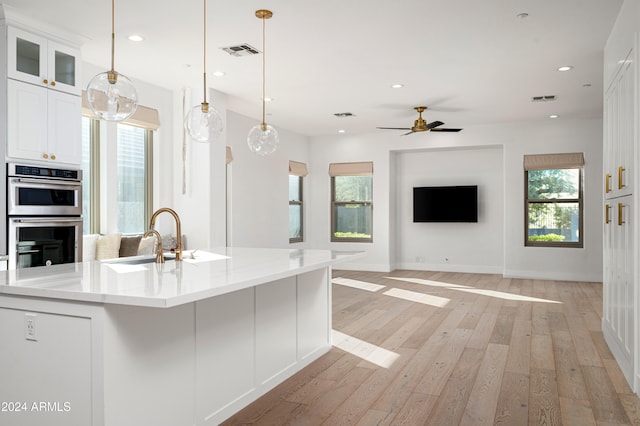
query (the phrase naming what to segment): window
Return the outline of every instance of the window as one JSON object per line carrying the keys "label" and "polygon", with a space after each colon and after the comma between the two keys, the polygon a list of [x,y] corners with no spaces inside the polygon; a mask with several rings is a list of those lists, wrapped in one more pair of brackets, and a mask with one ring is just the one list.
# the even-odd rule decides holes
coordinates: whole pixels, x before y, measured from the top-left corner
{"label": "window", "polygon": [[303,177],[301,176],[289,175],[289,243],[303,242],[302,222],[302,187]]}
{"label": "window", "polygon": [[99,136],[99,120],[82,116],[82,172],[83,176],[82,185],[82,198],[83,234],[99,233]]}
{"label": "window", "polygon": [[303,163],[291,161],[289,163],[289,243],[295,243],[304,241],[303,234],[303,178],[308,174],[307,165]]}
{"label": "window", "polygon": [[117,137],[117,193],[118,231],[122,233],[144,233],[150,220],[152,205],[151,199],[152,191],[152,147],[153,131],[142,128],[118,123]]}
{"label": "window", "polygon": [[331,231],[331,242],[372,242],[372,197],[373,163],[339,163],[330,165],[332,210]]}
{"label": "window", "polygon": [[[101,227],[106,225],[108,230],[114,227],[117,219],[117,230],[122,233],[145,233],[151,214],[153,189],[152,146],[154,132],[160,125],[158,110],[139,105],[134,115],[119,123],[99,121],[85,103],[86,97],[83,91],[82,143],[83,195],[83,234],[105,232]],[[117,218],[105,217],[105,209],[99,206],[100,199],[109,206],[117,206]],[[118,185],[116,191],[106,191],[107,183]],[[100,156],[106,154],[106,159]],[[109,160],[115,156],[115,161]],[[100,170],[101,165],[105,170]]]}
{"label": "window", "polygon": [[571,154],[525,155],[525,242],[525,246],[570,247],[583,247],[583,169],[584,159],[582,153]]}

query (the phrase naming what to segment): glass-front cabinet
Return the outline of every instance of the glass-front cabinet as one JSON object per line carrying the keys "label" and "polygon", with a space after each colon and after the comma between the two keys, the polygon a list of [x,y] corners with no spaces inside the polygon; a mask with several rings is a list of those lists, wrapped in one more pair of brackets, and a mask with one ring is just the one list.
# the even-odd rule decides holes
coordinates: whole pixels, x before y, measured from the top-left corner
{"label": "glass-front cabinet", "polygon": [[8,77],[40,86],[45,86],[51,89],[77,95],[81,95],[81,88],[79,84],[79,62],[80,53],[78,49],[56,42],[21,29],[9,26],[7,29]]}

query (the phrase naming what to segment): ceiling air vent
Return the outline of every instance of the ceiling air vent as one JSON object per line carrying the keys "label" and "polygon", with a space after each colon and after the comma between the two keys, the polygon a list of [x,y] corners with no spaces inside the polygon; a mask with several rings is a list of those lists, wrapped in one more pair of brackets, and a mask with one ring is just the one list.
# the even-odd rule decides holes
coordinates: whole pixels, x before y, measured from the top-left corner
{"label": "ceiling air vent", "polygon": [[534,102],[548,102],[557,100],[555,95],[547,95],[545,96],[535,96],[531,98],[531,101]]}
{"label": "ceiling air vent", "polygon": [[220,48],[232,56],[240,57],[243,56],[256,55],[261,53],[260,51],[249,44],[245,43],[240,45],[225,47]]}

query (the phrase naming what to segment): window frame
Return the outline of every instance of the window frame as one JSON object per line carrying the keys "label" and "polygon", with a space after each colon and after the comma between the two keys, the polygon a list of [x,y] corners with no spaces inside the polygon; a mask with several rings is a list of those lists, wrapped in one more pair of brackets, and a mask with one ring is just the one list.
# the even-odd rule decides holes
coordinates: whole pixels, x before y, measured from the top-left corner
{"label": "window frame", "polygon": [[[524,198],[524,242],[525,247],[551,247],[580,248],[584,248],[584,166],[576,166],[574,167],[555,167],[551,166],[542,168],[530,169],[524,169],[524,189],[525,193]],[[578,203],[578,241],[573,242],[557,241],[529,241],[529,206],[532,204],[574,204]],[[529,171],[552,170],[563,170],[578,170],[578,198],[548,199],[529,199]]]}
{"label": "window frame", "polygon": [[83,184],[88,178],[90,195],[88,208],[89,216],[88,223],[90,229],[83,229],[83,234],[94,234],[99,233],[100,229],[100,137],[100,120],[94,117],[84,115],[83,118],[89,119],[89,171],[88,176],[83,169]]}
{"label": "window frame", "polygon": [[[118,126],[122,125],[141,129],[144,131],[143,140],[144,145],[143,150],[145,158],[144,161],[144,198],[143,203],[144,217],[143,221],[144,225],[144,229],[136,233],[143,233],[147,231],[147,226],[150,222],[151,217],[153,213],[153,143],[154,129],[139,126],[126,122],[117,123],[116,128],[116,139],[118,142]],[[118,177],[118,163],[119,159],[116,152],[115,172],[116,170],[116,180]],[[120,232],[120,223],[118,223],[118,232]],[[120,201],[116,198],[116,204]]]}
{"label": "window frame", "polygon": [[[373,236],[374,232],[373,225],[373,173],[369,174],[356,174],[352,175],[348,174],[338,174],[331,177],[331,210],[330,214],[331,218],[330,239],[331,242],[362,243],[373,243]],[[367,238],[358,238],[354,237],[350,238],[346,237],[337,237],[335,236],[337,220],[336,215],[338,206],[352,205],[354,204],[365,206],[370,206],[371,213],[370,216],[370,223],[371,235]],[[371,180],[371,201],[364,200],[336,201],[335,194],[335,185],[336,187],[335,178],[338,177],[347,177],[350,176],[368,176]]]}
{"label": "window frame", "polygon": [[289,200],[289,206],[300,206],[300,232],[299,237],[289,237],[289,244],[304,242],[304,217],[303,196],[304,192],[303,189],[303,185],[304,181],[303,176],[299,175],[289,174],[289,179],[294,176],[298,178],[298,200]]}

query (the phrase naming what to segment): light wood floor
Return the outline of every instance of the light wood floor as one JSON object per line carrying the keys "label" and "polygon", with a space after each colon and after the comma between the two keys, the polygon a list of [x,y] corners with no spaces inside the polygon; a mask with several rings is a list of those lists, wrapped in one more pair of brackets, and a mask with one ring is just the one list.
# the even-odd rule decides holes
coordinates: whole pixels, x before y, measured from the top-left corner
{"label": "light wood floor", "polygon": [[640,401],[631,391],[606,344],[601,330],[602,290],[600,283],[507,279],[497,275],[404,271],[383,273],[334,271],[333,310],[334,348],[318,360],[228,420],[225,424],[286,425],[495,425],[640,425]]}

